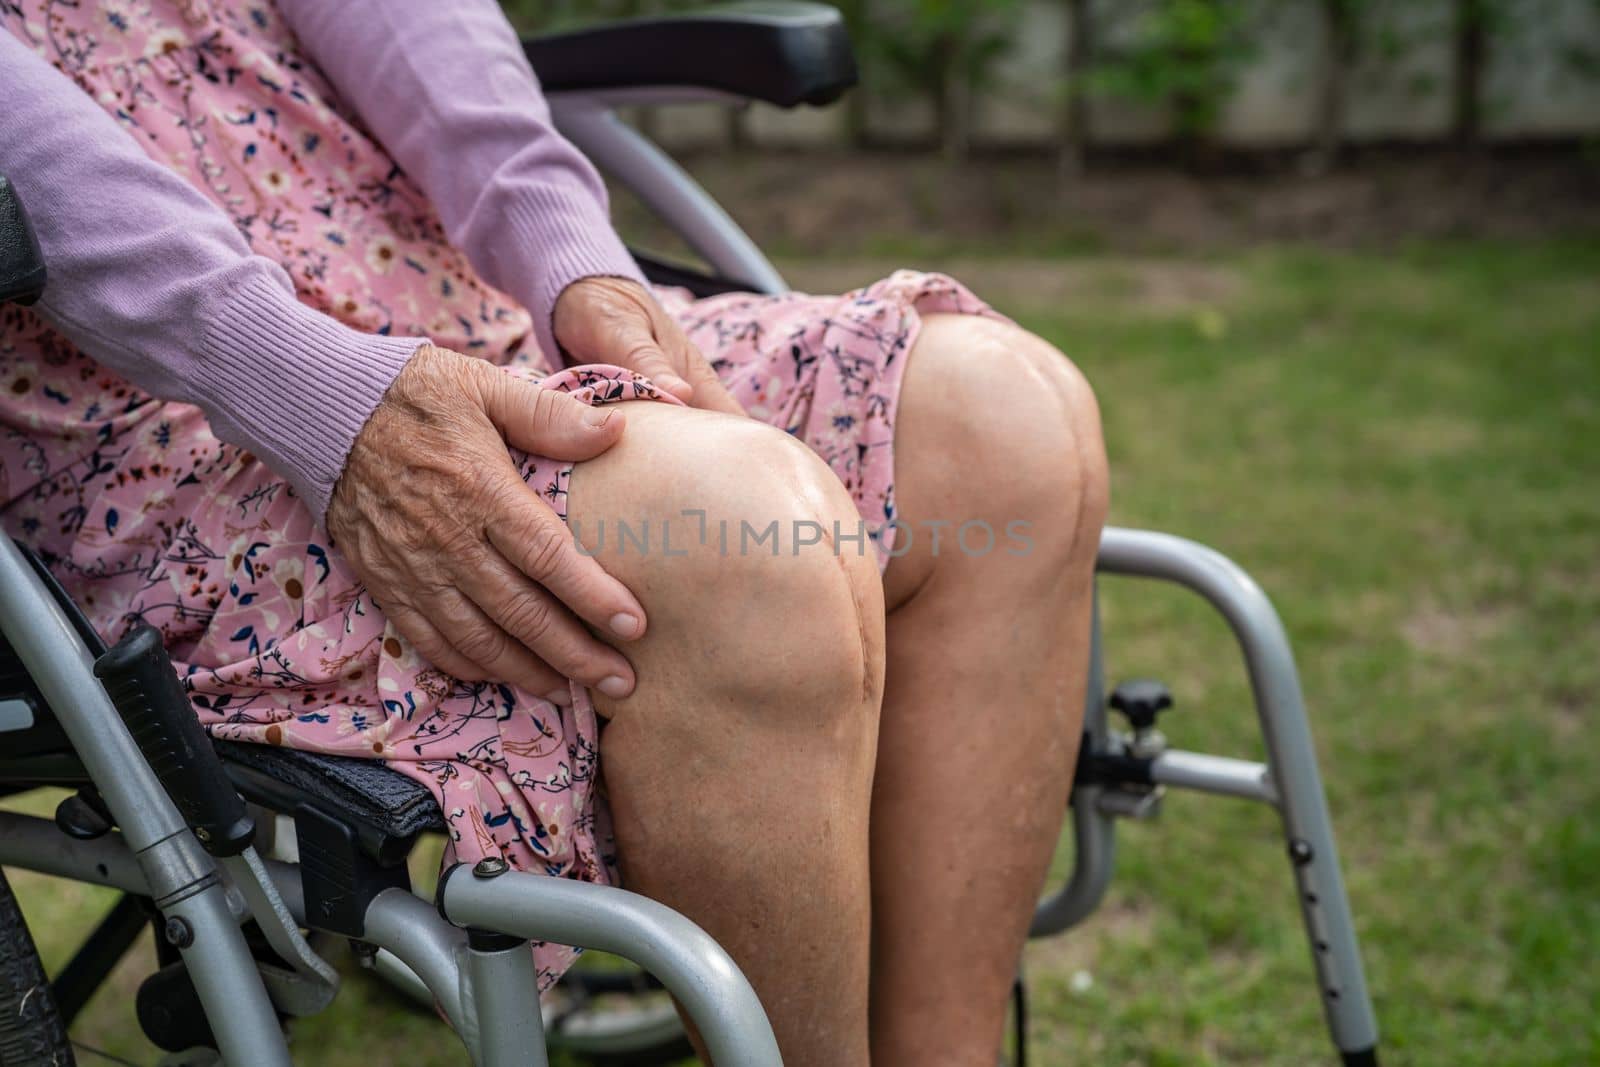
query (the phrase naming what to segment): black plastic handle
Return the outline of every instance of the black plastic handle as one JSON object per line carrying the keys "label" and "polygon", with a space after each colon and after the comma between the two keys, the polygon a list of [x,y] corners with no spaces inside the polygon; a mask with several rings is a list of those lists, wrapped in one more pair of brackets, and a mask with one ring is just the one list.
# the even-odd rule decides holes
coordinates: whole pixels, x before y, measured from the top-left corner
{"label": "black plastic handle", "polygon": [[0,174],[0,305],[7,303],[33,304],[43,292],[46,281],[46,272],[40,247],[20,199],[8,181]]}
{"label": "black plastic handle", "polygon": [[206,850],[216,856],[237,855],[252,843],[255,829],[244,803],[229,780],[220,759],[199,722],[162,643],[158,630],[140,625],[96,661],[95,671],[149,763]]}

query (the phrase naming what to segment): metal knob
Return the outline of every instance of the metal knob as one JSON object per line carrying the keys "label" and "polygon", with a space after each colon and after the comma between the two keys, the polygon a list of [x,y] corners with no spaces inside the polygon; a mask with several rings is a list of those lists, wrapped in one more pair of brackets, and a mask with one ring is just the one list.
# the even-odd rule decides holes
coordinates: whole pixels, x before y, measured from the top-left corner
{"label": "metal knob", "polygon": [[1135,731],[1144,731],[1154,727],[1161,712],[1175,706],[1170,689],[1162,681],[1150,679],[1137,679],[1123,682],[1116,686],[1109,699],[1110,706],[1125,716]]}

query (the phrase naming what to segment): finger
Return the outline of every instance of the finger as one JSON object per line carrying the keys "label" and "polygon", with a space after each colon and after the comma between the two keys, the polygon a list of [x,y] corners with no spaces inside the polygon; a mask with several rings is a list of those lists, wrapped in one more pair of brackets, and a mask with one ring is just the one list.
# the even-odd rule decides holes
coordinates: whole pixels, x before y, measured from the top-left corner
{"label": "finger", "polygon": [[526,578],[544,588],[579,617],[600,630],[624,640],[636,639],[646,631],[645,611],[625,585],[607,573],[597,560],[579,551],[575,537],[553,510],[518,478],[508,462],[508,474],[512,482],[484,525],[491,545]]}
{"label": "finger", "polygon": [[554,596],[525,577],[498,552],[491,550],[462,576],[461,589],[498,628],[566,678],[607,691],[607,679],[619,679],[608,687],[620,696],[633,687],[633,671],[624,656],[595,638]]}
{"label": "finger", "polygon": [[676,365],[686,369],[686,376],[692,390],[691,396],[685,399],[695,407],[743,416],[747,414],[719,379],[713,367],[670,314],[658,307],[653,314],[656,334],[664,348],[677,354]]}
{"label": "finger", "polygon": [[686,403],[690,402],[694,393],[692,385],[682,377],[677,366],[667,355],[651,328],[656,324],[653,317],[621,327],[615,343],[617,354],[611,359],[648,378],[661,390]]}
{"label": "finger", "polygon": [[429,664],[463,681],[483,681],[485,677],[477,665],[460,654],[431,622],[419,612],[399,603],[389,602],[385,608],[385,615]]}
{"label": "finger", "polygon": [[709,361],[685,338],[683,342],[687,349],[685,361],[690,370],[690,379],[694,389],[693,406],[707,410],[719,411],[747,418],[747,413],[717,376]]}
{"label": "finger", "polygon": [[568,690],[567,682],[560,672],[504,631],[460,590],[446,587],[430,597],[428,608],[429,620],[457,654],[474,665],[476,675],[487,680],[512,684],[524,690],[555,699],[557,694],[565,695]]}
{"label": "finger", "polygon": [[624,414],[614,406],[592,406],[558,390],[548,389],[496,369],[487,368],[480,386],[481,399],[486,415],[510,444],[527,452],[560,460],[582,460],[592,458],[610,448],[619,438],[625,424]]}

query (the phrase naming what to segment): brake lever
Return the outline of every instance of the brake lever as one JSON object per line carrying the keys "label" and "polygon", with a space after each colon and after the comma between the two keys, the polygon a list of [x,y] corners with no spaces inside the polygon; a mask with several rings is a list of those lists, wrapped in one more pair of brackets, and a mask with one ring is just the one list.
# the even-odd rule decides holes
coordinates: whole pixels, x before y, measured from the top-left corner
{"label": "brake lever", "polygon": [[301,932],[298,923],[282,899],[257,851],[252,845],[235,856],[222,858],[221,862],[232,882],[240,891],[269,944],[293,969],[288,971],[265,964],[258,965],[274,1005],[287,1014],[298,1016],[313,1014],[326,1008],[337,995],[341,979],[335,969],[317,954]]}
{"label": "brake lever", "polygon": [[156,629],[140,625],[97,660],[94,669],[143,754],[206,851],[219,860],[272,947],[292,968],[290,972],[266,963],[259,966],[275,1006],[291,1015],[309,1014],[328,1006],[339,989],[339,974],[312,949],[282,899],[254,846],[255,822],[233,786],[209,738],[197,718]]}

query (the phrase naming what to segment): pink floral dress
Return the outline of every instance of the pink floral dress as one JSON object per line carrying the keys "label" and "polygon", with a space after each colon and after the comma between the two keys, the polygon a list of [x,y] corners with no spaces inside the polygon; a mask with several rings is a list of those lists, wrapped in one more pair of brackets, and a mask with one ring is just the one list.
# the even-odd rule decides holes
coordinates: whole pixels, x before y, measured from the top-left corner
{"label": "pink floral dress", "polygon": [[[197,713],[216,737],[382,760],[434,791],[450,831],[449,859],[471,862],[494,853],[522,870],[599,882],[616,879],[599,780],[598,731],[594,709],[580,686],[569,709],[504,684],[462,682],[431,666],[390,626],[289,485],[252,455],[215,438],[197,407],[149,397],[100,366],[24,308],[0,309],[0,498],[7,532],[35,548],[108,641],[141,621],[158,627],[183,671]],[[37,49],[114,115],[152,156],[182,174],[229,215],[254,250],[287,268],[303,303],[367,332],[420,335],[595,403],[659,396],[649,383],[613,366],[567,369],[535,347],[528,313],[482,281],[445,237],[430,205],[304,57],[266,0],[0,0],[0,25]],[[989,312],[971,293],[944,276],[904,272],[841,297],[731,295],[696,301],[679,291],[658,292],[751,415],[795,434],[821,454],[847,486],[870,530],[894,519],[893,430],[900,380],[922,311]],[[523,475],[563,517],[570,464],[519,455]],[[548,944],[536,947],[542,987],[554,982],[575,953]]]}

